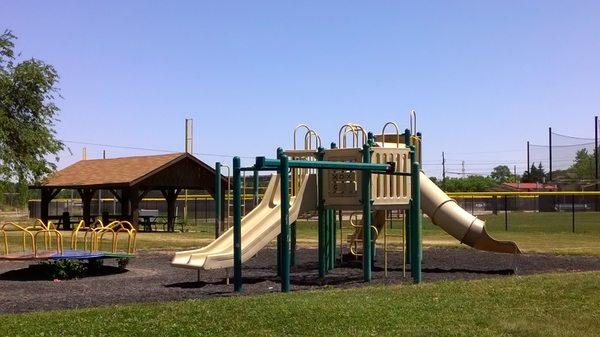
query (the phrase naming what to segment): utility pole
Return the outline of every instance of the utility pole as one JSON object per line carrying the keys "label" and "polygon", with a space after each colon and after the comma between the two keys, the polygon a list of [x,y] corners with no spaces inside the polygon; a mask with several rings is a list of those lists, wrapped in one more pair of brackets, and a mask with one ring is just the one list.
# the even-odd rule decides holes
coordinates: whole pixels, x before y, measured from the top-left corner
{"label": "utility pole", "polygon": [[594,122],[595,128],[595,146],[594,150],[595,164],[595,172],[596,186],[596,190],[598,190],[599,183],[598,185],[599,179],[599,163],[598,142],[598,131],[599,127],[598,122],[598,116],[595,116],[595,124]]}
{"label": "utility pole", "polygon": [[442,152],[442,170],[443,168],[442,176],[443,180],[441,181],[445,181],[446,179],[446,175],[445,158],[445,154],[446,153]]}
{"label": "utility pole", "polygon": [[[595,165],[595,181],[596,179],[595,190],[598,191],[599,189],[599,163],[598,142],[598,131],[599,127],[598,122],[598,116],[595,116],[595,120],[594,124],[595,128],[595,145],[594,149]],[[595,210],[598,211],[600,210],[599,196],[596,196],[596,205]]]}
{"label": "utility pole", "polygon": [[552,129],[553,128],[549,127],[549,180],[551,183],[552,179]]}
{"label": "utility pole", "polygon": [[462,164],[462,170],[461,168],[462,177],[464,178],[466,174],[465,171],[465,162],[463,159]]}
{"label": "utility pole", "polygon": [[[193,154],[193,119],[189,118],[185,118],[185,152],[189,154]],[[188,191],[189,190],[185,189],[184,194],[184,223],[187,224],[188,216]],[[196,207],[196,203],[194,206]]]}
{"label": "utility pole", "polygon": [[189,118],[185,118],[185,152],[188,153],[192,154],[193,152],[193,119]]}

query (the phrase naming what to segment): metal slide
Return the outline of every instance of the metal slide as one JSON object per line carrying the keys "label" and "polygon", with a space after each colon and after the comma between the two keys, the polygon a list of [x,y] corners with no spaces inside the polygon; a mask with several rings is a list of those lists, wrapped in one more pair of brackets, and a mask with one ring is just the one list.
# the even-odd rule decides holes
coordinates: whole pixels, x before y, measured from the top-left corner
{"label": "metal slide", "polygon": [[490,237],[485,228],[485,222],[472,215],[459,206],[456,202],[447,195],[421,171],[420,176],[421,200],[421,208],[430,218],[433,222],[462,243],[477,249],[486,251],[518,254],[520,251],[516,243],[509,241],[499,241]]}
{"label": "metal slide", "polygon": [[[246,215],[242,220],[241,232],[242,240],[242,262],[246,261],[252,257],[279,235],[281,226],[280,217],[281,213],[280,182],[279,175],[274,174],[271,178],[263,198],[258,206]],[[233,267],[233,226],[211,243],[203,248],[176,253],[171,264],[177,267],[200,269],[216,269]],[[296,195],[291,197],[290,202],[289,217],[290,223],[294,222],[300,214],[315,210],[317,201],[316,176],[307,174],[303,178],[299,189]]]}

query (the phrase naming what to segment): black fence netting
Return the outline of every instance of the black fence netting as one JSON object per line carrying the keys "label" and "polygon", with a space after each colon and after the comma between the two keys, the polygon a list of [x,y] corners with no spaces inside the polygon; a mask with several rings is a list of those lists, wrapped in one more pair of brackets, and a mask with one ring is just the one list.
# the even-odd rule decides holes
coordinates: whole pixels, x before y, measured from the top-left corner
{"label": "black fence netting", "polygon": [[537,167],[541,166],[549,179],[556,181],[571,181],[596,183],[597,177],[598,154],[595,148],[597,142],[595,138],[588,138],[574,137],[552,132],[551,132],[547,145],[533,144],[529,144],[528,152],[529,154],[529,166],[534,165]]}

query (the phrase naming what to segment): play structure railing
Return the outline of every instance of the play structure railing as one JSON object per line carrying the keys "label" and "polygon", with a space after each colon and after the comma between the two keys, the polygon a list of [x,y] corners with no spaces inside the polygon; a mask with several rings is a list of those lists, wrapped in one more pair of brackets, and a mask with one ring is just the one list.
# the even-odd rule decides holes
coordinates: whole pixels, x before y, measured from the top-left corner
{"label": "play structure railing", "polygon": [[[38,257],[41,252],[53,252],[60,255],[64,253],[62,232],[58,231],[51,221],[45,224],[38,218],[33,226],[25,227],[12,222],[6,222],[0,228],[0,233],[2,236],[3,249],[1,251],[4,255],[8,255],[12,253],[12,246],[9,237],[14,233],[20,233],[21,239],[20,246],[23,253],[31,252],[34,257]],[[125,252],[132,254],[135,252],[136,232],[132,224],[126,221],[114,221],[105,226],[99,219],[87,227],[83,220],[73,230],[70,237],[71,241],[70,249],[74,250],[78,250],[79,234],[83,232],[83,251],[96,252],[101,250],[104,235],[108,232],[111,238],[109,251],[115,254],[118,250],[119,235],[127,235]],[[42,248],[38,247],[42,244]]]}

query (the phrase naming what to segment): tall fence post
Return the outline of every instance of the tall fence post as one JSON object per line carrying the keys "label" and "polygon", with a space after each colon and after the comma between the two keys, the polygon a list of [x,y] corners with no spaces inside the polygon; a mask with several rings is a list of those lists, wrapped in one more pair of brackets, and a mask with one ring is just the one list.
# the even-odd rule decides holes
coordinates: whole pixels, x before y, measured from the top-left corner
{"label": "tall fence post", "polygon": [[575,195],[573,194],[571,199],[572,213],[572,233],[575,233]]}
{"label": "tall fence post", "polygon": [[221,181],[221,163],[217,162],[215,166],[215,184],[214,191],[215,213],[215,238],[218,238],[220,234],[222,229],[221,217],[222,203],[221,205],[222,200]]}
{"label": "tall fence post", "polygon": [[259,193],[259,174],[258,170],[254,170],[253,173],[253,208],[254,208],[258,205]]}
{"label": "tall fence post", "polygon": [[505,231],[508,231],[508,210],[507,195],[504,195],[504,205],[505,223]]}

